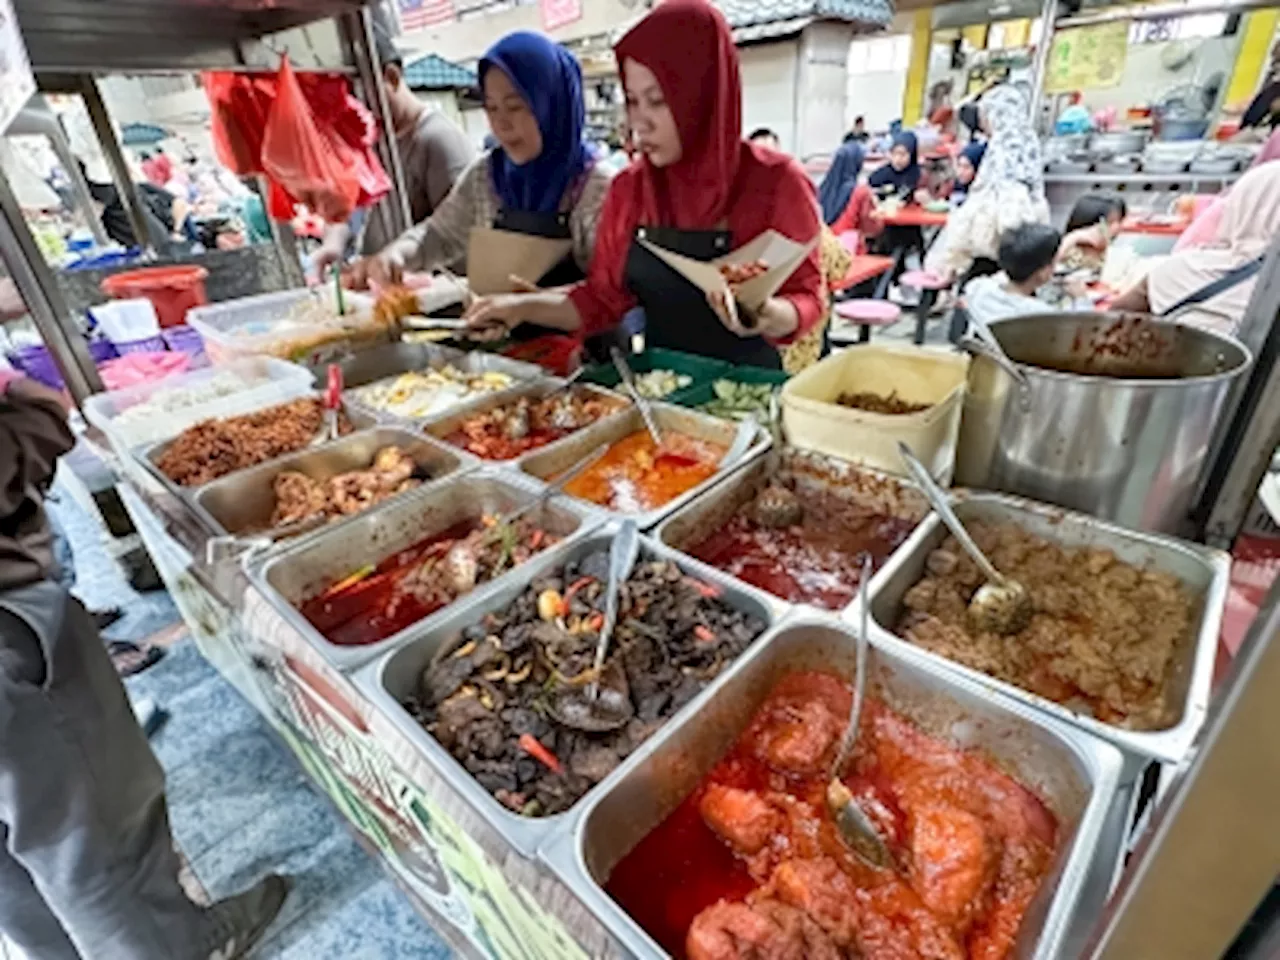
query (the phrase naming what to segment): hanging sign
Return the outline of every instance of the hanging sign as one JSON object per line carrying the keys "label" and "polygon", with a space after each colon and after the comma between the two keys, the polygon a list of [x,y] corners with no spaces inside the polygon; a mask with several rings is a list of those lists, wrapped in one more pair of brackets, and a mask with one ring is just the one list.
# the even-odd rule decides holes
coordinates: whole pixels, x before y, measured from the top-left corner
{"label": "hanging sign", "polygon": [[1054,35],[1048,58],[1044,90],[1051,94],[1065,93],[1081,90],[1116,86],[1120,82],[1125,67],[1131,20],[1123,20],[1092,26],[1064,30]]}
{"label": "hanging sign", "polygon": [[0,0],[0,134],[4,133],[19,111],[24,108],[36,91],[36,83],[11,0]]}
{"label": "hanging sign", "polygon": [[575,22],[582,18],[582,0],[540,0],[543,29],[548,32]]}

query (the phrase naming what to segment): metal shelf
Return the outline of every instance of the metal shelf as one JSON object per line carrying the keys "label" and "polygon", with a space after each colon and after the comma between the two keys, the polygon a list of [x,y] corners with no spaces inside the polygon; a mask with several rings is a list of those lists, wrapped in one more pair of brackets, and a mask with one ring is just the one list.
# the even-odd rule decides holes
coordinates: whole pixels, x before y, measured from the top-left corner
{"label": "metal shelf", "polygon": [[230,68],[244,64],[239,43],[362,9],[366,0],[15,0],[17,18],[33,67],[37,72],[94,74],[137,71]]}

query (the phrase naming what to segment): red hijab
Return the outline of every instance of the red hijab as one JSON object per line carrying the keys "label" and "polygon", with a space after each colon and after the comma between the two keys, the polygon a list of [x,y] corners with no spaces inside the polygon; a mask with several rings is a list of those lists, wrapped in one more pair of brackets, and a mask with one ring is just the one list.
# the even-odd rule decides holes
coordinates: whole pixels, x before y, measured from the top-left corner
{"label": "red hijab", "polygon": [[674,115],[682,146],[682,158],[669,168],[654,168],[645,157],[639,161],[639,223],[685,229],[714,229],[727,212],[743,150],[741,85],[738,56],[731,31],[721,12],[705,0],[663,0],[615,45],[616,59],[625,78],[624,60],[633,59],[653,72]]}

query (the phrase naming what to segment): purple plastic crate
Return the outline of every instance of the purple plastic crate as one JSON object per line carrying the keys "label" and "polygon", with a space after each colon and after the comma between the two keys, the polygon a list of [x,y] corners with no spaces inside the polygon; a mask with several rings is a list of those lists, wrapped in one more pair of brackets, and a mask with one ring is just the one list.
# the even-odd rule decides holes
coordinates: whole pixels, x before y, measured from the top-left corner
{"label": "purple plastic crate", "polygon": [[191,358],[191,366],[195,368],[208,365],[208,360],[204,348],[204,343],[200,334],[188,326],[183,325],[174,327],[162,329],[161,334],[170,350],[187,353]]}
{"label": "purple plastic crate", "polygon": [[115,345],[108,340],[100,338],[90,340],[88,343],[89,354],[95,365],[99,365],[108,360],[115,358],[118,354]]}
{"label": "purple plastic crate", "polygon": [[143,352],[165,352],[167,348],[164,338],[160,336],[156,336],[133,341],[114,344],[116,350],[120,356]]}
{"label": "purple plastic crate", "polygon": [[54,389],[61,390],[65,385],[52,355],[44,345],[33,345],[21,348],[11,354],[11,358],[15,366],[29,377]]}

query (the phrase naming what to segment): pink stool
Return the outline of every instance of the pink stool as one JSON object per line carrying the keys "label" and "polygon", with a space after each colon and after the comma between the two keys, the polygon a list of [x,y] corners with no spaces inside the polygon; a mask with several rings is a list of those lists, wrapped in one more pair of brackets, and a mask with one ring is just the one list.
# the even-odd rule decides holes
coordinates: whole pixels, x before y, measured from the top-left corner
{"label": "pink stool", "polygon": [[860,328],[859,343],[870,342],[872,327],[883,327],[891,325],[901,317],[901,309],[896,305],[886,300],[862,298],[843,301],[835,304],[834,313],[842,319],[859,324]]}
{"label": "pink stool", "polygon": [[940,291],[948,289],[950,285],[949,281],[927,270],[914,270],[903,273],[900,279],[900,285],[914,288],[920,292],[919,302],[916,309],[917,323],[914,341],[917,345],[923,345],[925,338],[925,333],[929,315]]}

